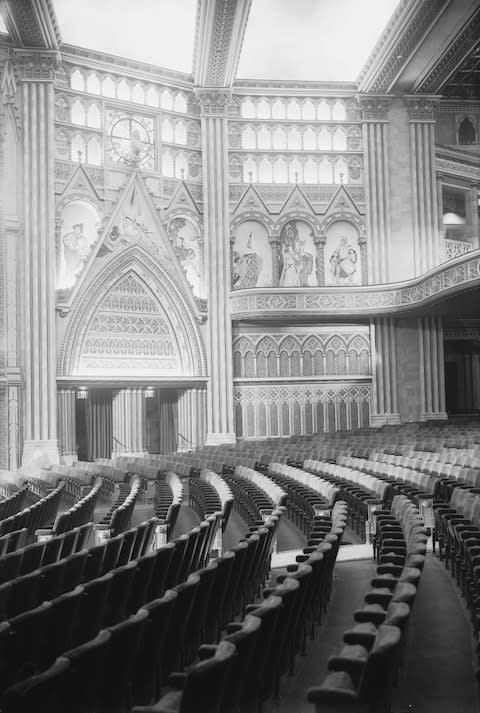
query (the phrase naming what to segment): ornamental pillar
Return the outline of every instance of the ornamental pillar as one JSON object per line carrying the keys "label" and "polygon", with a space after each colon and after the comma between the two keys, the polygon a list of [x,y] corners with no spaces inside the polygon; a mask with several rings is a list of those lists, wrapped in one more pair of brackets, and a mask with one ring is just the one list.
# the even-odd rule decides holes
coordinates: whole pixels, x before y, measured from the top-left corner
{"label": "ornamental pillar", "polygon": [[316,264],[317,284],[322,287],[325,286],[325,250],[326,238],[325,234],[320,236],[315,236],[314,241],[317,250],[316,257]]}
{"label": "ornamental pillar", "polygon": [[72,388],[61,388],[57,394],[57,401],[59,448],[63,464],[70,465],[77,461],[76,438],[76,416],[75,412],[76,402],[76,391]]}
{"label": "ornamental pillar", "polygon": [[57,438],[56,348],[55,329],[55,276],[56,268],[54,166],[55,145],[54,136],[54,74],[59,62],[58,52],[45,50],[14,50],[22,86],[23,110],[22,114],[24,197],[24,277],[22,286],[24,311],[23,325],[25,398],[24,445],[21,467],[30,472],[37,472],[43,467],[59,462]]}
{"label": "ornamental pillar", "polygon": [[364,159],[365,191],[367,231],[369,242],[367,274],[369,284],[387,283],[390,279],[389,270],[390,236],[390,199],[388,157],[388,111],[390,99],[384,96],[368,95],[359,95],[358,99],[362,112]]}
{"label": "ornamental pillar", "polygon": [[373,399],[371,421],[372,426],[380,426],[386,424],[400,424],[400,417],[398,403],[397,363],[396,350],[396,330],[394,320],[390,318],[377,318],[371,322],[372,365],[373,377]]}
{"label": "ornamental pillar", "polygon": [[202,446],[205,442],[205,430],[206,410],[205,401],[206,393],[205,389],[195,388],[191,388],[186,390],[179,395],[178,402],[178,414],[179,432],[183,438],[179,437],[178,448],[179,451],[190,451]]}
{"label": "ornamental pillar", "polygon": [[205,250],[209,313],[207,327],[209,383],[207,389],[207,446],[235,442],[233,411],[233,377],[231,321],[229,311],[229,291],[231,270],[229,229],[227,116],[232,91],[225,89],[199,88],[195,91],[200,104],[202,132],[203,176],[203,190],[205,225]]}
{"label": "ornamental pillar", "polygon": [[423,274],[443,261],[441,238],[438,226],[438,208],[437,187],[435,167],[435,105],[439,100],[438,96],[405,96],[406,103],[409,114],[410,140],[410,154],[412,177],[412,208],[415,276]]}
{"label": "ornamental pillar", "polygon": [[271,247],[272,253],[272,287],[279,287],[280,279],[280,240],[278,236],[269,236],[269,242]]}
{"label": "ornamental pillar", "polygon": [[441,317],[423,317],[418,319],[418,324],[420,376],[420,420],[447,419],[445,396],[444,353],[443,338],[443,330]]}
{"label": "ornamental pillar", "polygon": [[112,426],[113,442],[112,457],[123,455],[141,455],[146,453],[146,412],[145,397],[142,388],[127,388],[114,392],[112,400]]}

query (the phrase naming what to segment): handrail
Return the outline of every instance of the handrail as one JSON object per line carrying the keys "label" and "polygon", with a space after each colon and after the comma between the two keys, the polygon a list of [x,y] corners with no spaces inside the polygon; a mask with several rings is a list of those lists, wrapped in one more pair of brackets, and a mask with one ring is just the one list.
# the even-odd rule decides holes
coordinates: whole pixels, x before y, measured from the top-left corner
{"label": "handrail", "polygon": [[177,437],[180,437],[182,440],[183,441],[191,446],[193,446],[193,442],[188,439],[182,434],[179,432],[176,433]]}

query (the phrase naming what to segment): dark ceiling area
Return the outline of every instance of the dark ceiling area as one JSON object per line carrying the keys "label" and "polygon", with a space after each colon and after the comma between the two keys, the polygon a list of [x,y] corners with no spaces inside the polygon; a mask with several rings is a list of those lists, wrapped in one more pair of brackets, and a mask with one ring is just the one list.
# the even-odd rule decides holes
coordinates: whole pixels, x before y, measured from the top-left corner
{"label": "dark ceiling area", "polygon": [[472,50],[469,55],[458,68],[442,88],[441,92],[444,97],[468,100],[476,100],[480,99],[480,37],[477,45]]}

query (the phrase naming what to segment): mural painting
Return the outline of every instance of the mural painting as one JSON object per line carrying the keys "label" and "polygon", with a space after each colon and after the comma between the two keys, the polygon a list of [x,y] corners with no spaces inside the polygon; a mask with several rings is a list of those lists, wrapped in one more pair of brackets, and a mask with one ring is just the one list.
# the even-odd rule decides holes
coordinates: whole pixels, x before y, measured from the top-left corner
{"label": "mural painting", "polygon": [[61,224],[62,228],[60,250],[60,261],[57,279],[57,289],[67,289],[73,286],[84,267],[98,238],[98,233],[101,223],[100,215],[97,209],[91,204],[85,201],[77,200],[68,203],[63,209],[61,216]]}
{"label": "mural painting", "polygon": [[311,228],[305,223],[301,221],[290,221],[283,226],[280,234],[281,258],[280,287],[304,287],[316,285],[314,266],[314,258],[315,250]]}
{"label": "mural painting", "polygon": [[361,271],[360,252],[358,244],[358,234],[354,227],[346,221],[337,221],[330,226],[327,232],[326,237],[325,254],[326,258],[325,263],[325,283],[328,285],[361,285]]}
{"label": "mural painting", "polygon": [[234,236],[233,253],[233,266],[232,285],[233,289],[240,289],[271,286],[272,282],[272,259],[271,250],[266,229],[258,221],[245,221],[239,225]]}
{"label": "mural painting", "polygon": [[191,221],[184,217],[176,217],[168,224],[168,234],[183,269],[196,297],[204,297],[204,291],[202,275],[201,248],[201,236],[198,227]]}

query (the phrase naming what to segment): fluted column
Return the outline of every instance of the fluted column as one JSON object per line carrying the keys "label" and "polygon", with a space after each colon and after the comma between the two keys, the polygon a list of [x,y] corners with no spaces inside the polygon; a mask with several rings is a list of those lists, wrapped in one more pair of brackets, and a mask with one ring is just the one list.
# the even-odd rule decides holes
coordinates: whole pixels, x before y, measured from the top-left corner
{"label": "fluted column", "polygon": [[385,283],[389,281],[390,222],[390,202],[388,156],[388,110],[390,99],[383,96],[359,95],[358,99],[362,112],[363,134],[366,214],[368,247],[368,283],[372,284]]}
{"label": "fluted column", "polygon": [[196,93],[200,103],[202,130],[204,217],[205,223],[205,249],[209,315],[207,324],[209,384],[207,390],[207,445],[235,442],[233,411],[233,377],[231,321],[229,311],[230,262],[228,181],[227,114],[232,91],[224,89],[197,88]]}
{"label": "fluted column", "polygon": [[405,98],[409,113],[410,135],[410,154],[412,174],[412,207],[414,250],[414,265],[415,275],[421,275],[439,264],[443,259],[440,232],[438,228],[438,206],[437,187],[435,167],[435,117],[434,113],[435,103],[439,101],[440,97],[420,96],[410,96]]}
{"label": "fluted column", "polygon": [[206,436],[206,406],[205,401],[206,393],[205,389],[195,388],[190,388],[181,393],[178,400],[178,414],[179,432],[184,438],[179,438],[178,451],[189,451],[204,445]]}
{"label": "fluted column", "polygon": [[398,403],[398,393],[396,347],[396,333],[394,320],[390,318],[377,318],[371,324],[371,338],[374,381],[373,386],[373,398],[371,423],[375,426],[400,423],[400,417]]}
{"label": "fluted column", "polygon": [[278,287],[280,282],[280,240],[278,236],[269,236],[269,242],[271,247],[272,253],[272,287]]}
{"label": "fluted column", "polygon": [[316,257],[316,264],[317,284],[322,287],[325,286],[325,252],[326,236],[323,235],[314,237],[314,242],[317,250]]}
{"label": "fluted column", "polygon": [[420,420],[441,419],[446,419],[444,359],[443,332],[441,317],[424,317],[418,319],[419,348],[420,362]]}
{"label": "fluted column", "polygon": [[69,465],[77,460],[76,441],[76,417],[75,413],[76,401],[76,391],[72,388],[60,388],[57,393],[57,403],[59,447],[62,463]]}
{"label": "fluted column", "polygon": [[143,388],[127,388],[114,392],[112,402],[112,417],[113,451],[114,456],[133,454],[137,455],[146,453],[146,408]]}
{"label": "fluted column", "polygon": [[56,267],[54,169],[55,142],[54,137],[54,73],[58,63],[58,52],[43,50],[14,50],[22,83],[23,113],[24,233],[24,281],[22,286],[24,299],[24,321],[25,437],[22,461],[22,468],[35,472],[51,463],[58,463],[57,428],[55,309],[55,275]]}

